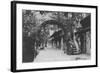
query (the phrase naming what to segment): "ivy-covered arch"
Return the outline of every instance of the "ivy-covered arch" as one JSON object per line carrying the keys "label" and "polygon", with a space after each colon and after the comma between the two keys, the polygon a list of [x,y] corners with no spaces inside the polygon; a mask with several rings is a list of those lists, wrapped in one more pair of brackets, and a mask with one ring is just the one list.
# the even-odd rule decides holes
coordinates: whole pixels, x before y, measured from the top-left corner
{"label": "ivy-covered arch", "polygon": [[59,26],[58,27],[63,29],[63,27],[62,23],[61,23],[56,20],[46,20],[48,21],[44,21],[41,25],[41,27],[45,28],[47,26],[45,25],[51,24]]}

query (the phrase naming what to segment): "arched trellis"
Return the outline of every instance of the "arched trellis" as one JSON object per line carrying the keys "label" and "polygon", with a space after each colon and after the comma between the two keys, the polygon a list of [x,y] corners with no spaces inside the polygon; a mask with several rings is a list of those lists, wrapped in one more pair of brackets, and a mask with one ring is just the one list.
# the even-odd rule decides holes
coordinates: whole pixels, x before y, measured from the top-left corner
{"label": "arched trellis", "polygon": [[[64,34],[64,29],[63,24],[56,20],[48,20],[46,21],[45,21],[42,23],[40,28],[45,30],[46,25],[57,25],[57,27],[61,29],[62,30],[60,30],[56,32],[51,36],[49,37],[52,38],[52,37],[55,38],[51,40],[57,43],[57,40],[60,44],[61,42],[61,38],[63,38]],[[62,41],[63,43],[63,40]]]}
{"label": "arched trellis", "polygon": [[46,20],[48,21],[44,21],[41,25],[41,28],[46,28],[44,27],[48,24],[51,24],[56,25],[63,30],[63,26],[62,23],[61,23],[56,20]]}
{"label": "arched trellis", "polygon": [[[58,35],[58,37],[56,38],[63,37],[65,31],[64,30],[63,24],[56,20],[48,20],[43,22],[43,23],[41,24],[41,27],[40,27],[41,29],[45,29],[46,25],[50,24],[49,25],[57,25],[58,26],[58,28],[61,28],[61,30],[59,32],[56,32],[51,37],[56,36],[56,34],[60,34],[60,35]],[[61,34],[60,33],[61,33]]]}

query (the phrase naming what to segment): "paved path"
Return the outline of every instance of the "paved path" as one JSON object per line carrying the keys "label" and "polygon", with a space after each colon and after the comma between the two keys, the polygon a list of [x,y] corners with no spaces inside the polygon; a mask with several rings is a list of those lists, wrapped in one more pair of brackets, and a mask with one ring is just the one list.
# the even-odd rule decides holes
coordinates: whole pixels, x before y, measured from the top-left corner
{"label": "paved path", "polygon": [[49,47],[47,48],[46,48],[43,50],[41,50],[35,59],[34,62],[44,62],[57,61],[62,61],[75,60],[80,60],[80,59],[84,60],[90,58],[88,56],[84,55],[72,55],[70,56],[63,53],[63,51]]}
{"label": "paved path", "polygon": [[[46,62],[51,61],[57,61],[62,60],[65,58],[64,55],[66,54],[62,54],[64,53],[60,50],[52,49],[46,49],[41,51],[40,51],[36,58],[34,62],[43,62],[48,61]],[[63,59],[62,59],[62,58],[63,58]]]}

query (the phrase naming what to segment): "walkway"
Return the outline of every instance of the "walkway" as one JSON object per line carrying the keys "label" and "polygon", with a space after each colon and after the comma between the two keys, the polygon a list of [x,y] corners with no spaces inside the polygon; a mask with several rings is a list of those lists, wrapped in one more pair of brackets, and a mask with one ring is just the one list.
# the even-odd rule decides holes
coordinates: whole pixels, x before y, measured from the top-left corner
{"label": "walkway", "polygon": [[70,56],[63,53],[63,51],[59,50],[54,48],[54,49],[49,47],[47,48],[46,48],[43,50],[41,50],[35,59],[34,62],[45,62],[58,61],[62,61],[75,60],[81,60],[79,59],[84,60],[91,58],[90,57],[86,55],[72,55]]}

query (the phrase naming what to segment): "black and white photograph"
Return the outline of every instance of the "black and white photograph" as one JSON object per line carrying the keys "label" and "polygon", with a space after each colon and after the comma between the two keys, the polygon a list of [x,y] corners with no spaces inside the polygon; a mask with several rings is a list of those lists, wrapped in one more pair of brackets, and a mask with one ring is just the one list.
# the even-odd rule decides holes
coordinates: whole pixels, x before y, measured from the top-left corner
{"label": "black and white photograph", "polygon": [[23,63],[28,62],[44,62],[61,61],[84,60],[92,59],[91,58],[91,13],[86,13],[68,12],[64,12],[48,11],[30,10],[22,10],[22,12],[23,18],[22,16],[23,24],[22,22],[23,26],[22,25],[23,32],[22,30],[23,35],[22,39],[23,39],[22,43],[23,47],[22,53],[23,53],[22,59]]}
{"label": "black and white photograph", "polygon": [[12,2],[12,10],[13,14],[12,19],[12,32],[14,36],[11,37],[13,37],[12,39],[16,39],[16,41],[14,41],[12,40],[13,44],[12,52],[12,71],[36,70],[40,69],[41,70],[52,69],[56,69],[56,68],[60,69],[75,68],[90,67],[92,66],[93,67],[97,66],[97,60],[96,62],[97,56],[96,38],[97,18],[96,6],[75,5],[59,4],[46,3],[24,2],[20,2],[14,1],[16,2]]}

